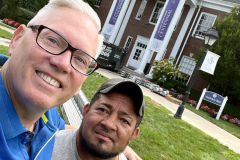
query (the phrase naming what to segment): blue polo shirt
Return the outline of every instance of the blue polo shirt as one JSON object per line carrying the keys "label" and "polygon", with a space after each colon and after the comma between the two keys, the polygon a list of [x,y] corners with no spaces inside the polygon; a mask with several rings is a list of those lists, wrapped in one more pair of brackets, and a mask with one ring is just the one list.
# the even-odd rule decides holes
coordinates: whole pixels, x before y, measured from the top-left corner
{"label": "blue polo shirt", "polygon": [[0,66],[4,66],[2,65],[7,61],[9,57],[2,54],[0,54]]}
{"label": "blue polo shirt", "polygon": [[[26,129],[21,122],[18,116],[10,98],[2,80],[1,73],[0,71],[0,160],[46,160],[51,159],[52,152],[55,138],[55,135],[59,129],[65,129],[65,123],[60,117],[58,113],[56,107],[49,110],[37,121],[35,129],[35,134],[33,134]],[[26,142],[27,144],[32,141],[30,145],[30,157],[26,150]]]}

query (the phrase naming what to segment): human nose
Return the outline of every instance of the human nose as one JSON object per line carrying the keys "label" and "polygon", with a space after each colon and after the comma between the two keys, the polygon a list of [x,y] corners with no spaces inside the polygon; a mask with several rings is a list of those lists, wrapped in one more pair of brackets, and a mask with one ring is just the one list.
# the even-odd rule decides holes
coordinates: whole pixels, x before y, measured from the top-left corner
{"label": "human nose", "polygon": [[68,50],[66,51],[61,54],[57,55],[53,55],[50,59],[50,64],[57,68],[58,71],[66,73],[70,73],[70,72],[72,68],[71,64],[70,63],[71,56],[72,54],[70,50]]}
{"label": "human nose", "polygon": [[102,123],[106,128],[108,130],[116,130],[117,128],[117,120],[116,116],[112,115],[107,117],[102,121]]}

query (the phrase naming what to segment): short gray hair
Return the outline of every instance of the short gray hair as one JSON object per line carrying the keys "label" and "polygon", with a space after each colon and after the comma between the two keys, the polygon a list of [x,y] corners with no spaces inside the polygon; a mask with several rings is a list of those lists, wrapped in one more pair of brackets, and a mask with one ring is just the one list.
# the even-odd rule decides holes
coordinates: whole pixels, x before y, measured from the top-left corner
{"label": "short gray hair", "polygon": [[[42,8],[36,15],[32,20],[30,20],[27,26],[32,25],[32,24],[37,22],[40,18],[48,13],[48,11],[55,9],[53,8],[58,8],[63,7],[75,9],[80,11],[86,14],[92,19],[96,26],[99,32],[100,32],[101,28],[101,23],[99,18],[96,12],[92,9],[90,5],[82,0],[49,0],[49,3]],[[95,59],[96,58],[97,58],[101,51],[103,43],[104,38],[103,37],[101,34],[99,34],[98,39],[99,42],[97,51]]]}

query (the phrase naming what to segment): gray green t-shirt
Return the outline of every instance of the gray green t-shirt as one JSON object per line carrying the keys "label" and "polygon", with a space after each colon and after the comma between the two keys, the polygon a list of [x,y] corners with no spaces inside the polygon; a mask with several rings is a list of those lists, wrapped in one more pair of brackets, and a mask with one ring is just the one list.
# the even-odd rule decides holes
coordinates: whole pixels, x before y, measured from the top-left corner
{"label": "gray green t-shirt", "polygon": [[[77,149],[76,142],[76,138],[77,130],[75,129],[71,129],[69,130],[62,130],[57,133],[55,139],[54,147],[52,157],[51,159],[54,160],[81,160],[78,154]],[[128,160],[122,152],[120,155],[119,153],[119,160]]]}

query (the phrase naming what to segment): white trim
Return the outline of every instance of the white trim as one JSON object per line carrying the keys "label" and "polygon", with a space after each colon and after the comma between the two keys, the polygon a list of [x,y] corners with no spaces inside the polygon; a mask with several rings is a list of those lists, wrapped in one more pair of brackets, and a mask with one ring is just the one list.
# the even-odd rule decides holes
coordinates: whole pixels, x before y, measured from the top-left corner
{"label": "white trim", "polygon": [[213,17],[214,19],[211,26],[207,26],[209,27],[206,31],[213,26],[216,20],[217,16],[217,15],[212,14],[205,12],[201,12],[200,17],[199,15],[198,20],[195,26],[194,30],[192,34],[192,38],[193,37],[201,39],[204,39],[204,37],[197,36],[197,34],[195,37],[195,33],[197,29],[198,25],[200,22],[202,15],[205,15]]}
{"label": "white trim", "polygon": [[[146,6],[147,2],[147,0],[142,0],[142,1],[139,8],[135,18],[136,20],[140,20],[142,16]],[[141,15],[141,16],[139,19],[138,16],[139,16]]]}
{"label": "white trim", "polygon": [[132,36],[128,36],[126,40],[123,48],[126,49],[126,45],[128,44],[128,41],[130,38],[131,40],[129,43],[130,43],[128,47],[127,49],[129,49],[129,46],[130,46],[133,39],[133,37]]}
{"label": "white trim", "polygon": [[239,4],[227,1],[219,0],[204,0],[203,3],[203,7],[204,7],[216,10],[225,12],[229,13],[233,7],[237,6],[235,5],[239,5]]}
{"label": "white trim", "polygon": [[135,4],[136,0],[132,0],[130,4],[126,14],[124,18],[121,26],[118,33],[114,43],[115,45],[119,45],[123,35],[125,31],[126,27],[128,23],[133,9]]}
{"label": "white trim", "polygon": [[[166,3],[159,0],[157,0],[155,4],[154,8],[149,19],[149,23],[155,25],[156,25],[160,16],[165,4]],[[156,23],[151,22],[152,17],[154,13],[154,11],[158,3],[164,4],[163,5],[160,12],[158,12],[158,17]]]}

